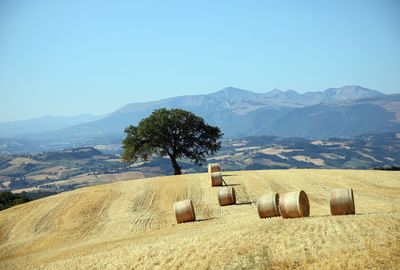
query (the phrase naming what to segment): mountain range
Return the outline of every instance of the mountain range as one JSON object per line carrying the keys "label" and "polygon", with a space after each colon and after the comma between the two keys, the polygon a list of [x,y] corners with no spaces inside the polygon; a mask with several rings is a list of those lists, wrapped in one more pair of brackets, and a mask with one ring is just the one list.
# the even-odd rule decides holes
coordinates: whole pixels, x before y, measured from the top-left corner
{"label": "mountain range", "polygon": [[[226,138],[235,138],[247,136],[270,135],[285,137],[301,137],[313,139],[319,139],[335,137],[345,138],[364,134],[400,131],[400,94],[386,94],[358,86],[346,86],[338,88],[330,88],[323,91],[309,92],[301,94],[293,90],[282,91],[277,89],[264,93],[257,93],[232,87],[228,87],[214,93],[203,95],[181,96],[150,102],[128,104],[105,116],[58,128],[57,125],[40,130],[40,128],[33,129],[31,124],[38,119],[22,122],[0,123],[0,137],[37,140],[56,142],[63,141],[69,146],[77,146],[81,143],[89,141],[96,144],[96,139],[105,138],[122,139],[124,128],[131,124],[135,125],[142,119],[148,116],[154,110],[161,107],[172,108],[180,108],[191,111],[201,116],[210,124],[220,127]],[[10,132],[12,126],[20,127]]]}
{"label": "mountain range", "polygon": [[6,122],[0,123],[0,137],[12,137],[16,136],[33,134],[57,130],[97,120],[103,117],[86,114],[81,114],[83,115],[69,116],[71,117],[63,116],[54,116],[48,115],[36,118],[19,121]]}

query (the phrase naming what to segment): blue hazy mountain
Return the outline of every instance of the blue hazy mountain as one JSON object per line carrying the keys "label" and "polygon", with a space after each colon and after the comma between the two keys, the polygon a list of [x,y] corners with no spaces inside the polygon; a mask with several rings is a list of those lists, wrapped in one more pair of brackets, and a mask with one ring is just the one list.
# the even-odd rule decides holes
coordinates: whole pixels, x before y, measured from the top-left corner
{"label": "blue hazy mountain", "polygon": [[101,118],[101,117],[88,114],[84,114],[80,115],[67,117],[63,116],[45,116],[37,118],[19,121],[8,122],[4,122],[0,123],[0,137],[14,137],[20,135],[36,133],[41,132],[52,131],[77,125],[88,122],[94,121]]}
{"label": "blue hazy mountain", "polygon": [[[89,139],[107,137],[122,138],[124,129],[130,124],[135,125],[154,110],[158,108],[180,108],[191,111],[201,116],[210,124],[219,126],[224,133],[226,138],[230,138],[257,135],[271,135],[287,137],[323,138],[336,137],[350,137],[369,133],[400,132],[400,95],[387,95],[377,91],[357,86],[345,86],[340,88],[330,88],[324,91],[310,92],[301,94],[293,90],[282,91],[277,89],[264,93],[257,93],[232,87],[228,87],[214,93],[205,95],[181,96],[150,102],[128,104],[102,118],[53,131],[37,134],[41,139],[58,140],[74,140]],[[0,128],[0,138],[4,136]],[[35,139],[35,135],[29,138]]]}

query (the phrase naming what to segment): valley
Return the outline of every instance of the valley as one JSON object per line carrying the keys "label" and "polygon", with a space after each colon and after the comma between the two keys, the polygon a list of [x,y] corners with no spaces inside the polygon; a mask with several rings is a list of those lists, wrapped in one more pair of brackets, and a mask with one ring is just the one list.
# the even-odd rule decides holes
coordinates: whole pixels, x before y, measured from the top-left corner
{"label": "valley", "polygon": [[[285,138],[269,136],[248,137],[240,139],[224,140],[220,151],[214,156],[208,159],[207,162],[221,163],[223,168],[229,171],[301,168],[330,169],[366,169],[400,167],[400,133],[386,133],[384,134],[366,135],[345,139],[313,140],[298,138]],[[105,145],[98,150],[98,146],[67,149],[58,151],[19,155],[1,155],[0,160],[0,190],[10,190],[17,193],[23,192],[44,193],[42,192],[58,193],[88,186],[96,185],[118,181],[174,174],[168,157],[155,157],[147,161],[139,162],[131,165],[123,162],[119,156],[121,149],[116,147],[114,152],[104,153],[102,149],[111,150]],[[186,160],[179,160],[184,174],[206,172],[206,166],[197,167]]]}

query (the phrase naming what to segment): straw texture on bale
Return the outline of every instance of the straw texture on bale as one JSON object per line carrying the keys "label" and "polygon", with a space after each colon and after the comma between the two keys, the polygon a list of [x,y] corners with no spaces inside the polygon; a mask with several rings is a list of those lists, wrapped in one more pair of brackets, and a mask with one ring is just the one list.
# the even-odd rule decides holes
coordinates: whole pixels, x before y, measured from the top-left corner
{"label": "straw texture on bale", "polygon": [[219,189],[218,195],[219,205],[222,206],[236,204],[236,196],[235,189],[232,187],[223,187]]}
{"label": "straw texture on bale", "polygon": [[186,222],[195,221],[196,219],[193,205],[191,200],[182,200],[184,201],[175,202],[174,205],[174,209],[177,223],[181,223]]}
{"label": "straw texture on bale", "polygon": [[283,218],[292,218],[305,217],[309,216],[310,209],[309,202],[307,195],[304,191],[299,191],[285,193],[280,195],[279,202],[279,212]]}
{"label": "straw texture on bale", "polygon": [[223,182],[222,174],[219,172],[215,172],[217,173],[212,173],[210,174],[211,186],[222,186]]}
{"label": "straw texture on bale", "polygon": [[211,163],[209,164],[208,165],[208,173],[219,172],[221,171],[221,168],[219,163]]}
{"label": "straw texture on bale", "polygon": [[329,202],[330,202],[330,210],[332,215],[342,215],[355,214],[355,206],[353,192],[352,188],[347,188],[349,189],[337,189],[331,190]]}
{"label": "straw texture on bale", "polygon": [[274,217],[280,215],[279,210],[279,197],[278,193],[270,193],[272,194],[267,194],[262,196],[258,198],[257,202],[257,206],[258,212],[260,218]]}

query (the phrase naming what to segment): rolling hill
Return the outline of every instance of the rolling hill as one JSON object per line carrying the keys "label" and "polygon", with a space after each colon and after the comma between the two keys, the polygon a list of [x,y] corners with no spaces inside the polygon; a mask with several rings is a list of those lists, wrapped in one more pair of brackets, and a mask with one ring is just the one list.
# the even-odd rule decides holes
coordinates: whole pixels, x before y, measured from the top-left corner
{"label": "rolling hill", "polygon": [[[228,171],[300,168],[329,169],[384,169],[400,167],[400,133],[381,133],[383,134],[364,135],[345,139],[311,140],[300,138],[286,138],[266,136],[249,137],[231,140],[224,140],[220,151],[215,155],[207,159],[207,163],[220,163]],[[106,154],[92,147],[81,147],[34,154],[18,154],[8,155],[0,153],[0,190],[10,190],[17,193],[24,192],[62,192],[87,186],[137,178],[161,176],[173,174],[170,159],[166,157],[154,157],[146,161],[129,164],[122,161],[119,155],[113,154]],[[198,173],[206,171],[206,166],[196,166],[188,160],[183,159],[178,161],[182,168],[184,173]]]}
{"label": "rolling hill", "polygon": [[[279,269],[283,268],[344,269],[396,269],[400,263],[400,189],[400,172],[337,170],[277,170],[265,171],[224,172],[225,181],[237,190],[238,205],[219,207],[217,199],[217,188],[211,188],[207,174],[195,174],[120,182],[75,190],[20,205],[0,212],[0,269],[179,269],[183,268],[200,269],[244,269]],[[283,219],[279,217],[259,220],[254,203],[256,198],[264,193],[293,191],[304,189],[309,197],[311,209],[310,217],[297,219]],[[330,188],[350,187],[354,189],[356,216],[330,216],[327,200]],[[198,221],[177,225],[172,208],[173,201],[193,199]]]}

